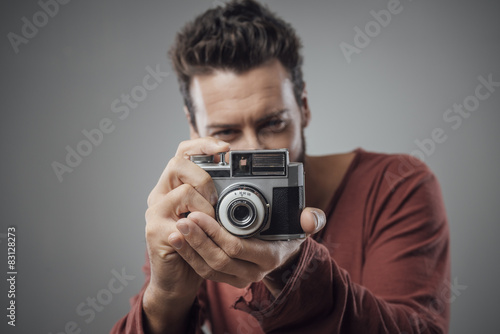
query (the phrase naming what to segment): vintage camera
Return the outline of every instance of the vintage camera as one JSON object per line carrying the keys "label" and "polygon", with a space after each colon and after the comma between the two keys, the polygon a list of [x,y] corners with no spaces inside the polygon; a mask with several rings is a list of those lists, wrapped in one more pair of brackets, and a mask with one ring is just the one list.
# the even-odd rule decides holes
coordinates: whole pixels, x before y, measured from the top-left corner
{"label": "vintage camera", "polygon": [[218,202],[215,209],[218,222],[229,232],[241,238],[255,237],[266,240],[287,240],[306,237],[300,225],[300,215],[304,207],[304,172],[302,163],[294,162],[290,163],[287,149],[269,150],[229,151],[229,164],[225,159],[226,153],[220,153],[220,163],[214,163],[214,156],[208,155],[200,155],[190,156],[191,160],[207,172],[212,178],[219,196]]}

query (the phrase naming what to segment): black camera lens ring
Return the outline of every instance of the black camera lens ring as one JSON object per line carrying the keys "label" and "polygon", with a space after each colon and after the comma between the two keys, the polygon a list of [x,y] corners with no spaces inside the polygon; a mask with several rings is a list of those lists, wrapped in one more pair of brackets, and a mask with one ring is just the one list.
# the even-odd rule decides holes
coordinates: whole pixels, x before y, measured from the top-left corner
{"label": "black camera lens ring", "polygon": [[[253,224],[256,218],[256,210],[255,206],[252,202],[241,198],[239,198],[232,201],[227,207],[228,217],[233,225],[240,228],[244,228]],[[238,217],[242,213],[244,214],[240,217]]]}

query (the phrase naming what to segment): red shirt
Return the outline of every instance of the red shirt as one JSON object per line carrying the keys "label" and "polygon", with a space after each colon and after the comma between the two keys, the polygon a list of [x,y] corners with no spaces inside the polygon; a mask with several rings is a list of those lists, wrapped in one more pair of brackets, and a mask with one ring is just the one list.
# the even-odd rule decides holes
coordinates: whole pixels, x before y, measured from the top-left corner
{"label": "red shirt", "polygon": [[[426,166],[409,156],[371,153],[358,148],[356,155],[334,195],[326,212],[327,224],[321,232],[304,241],[298,263],[283,277],[289,281],[276,299],[269,293],[262,282],[254,283],[245,289],[238,289],[226,284],[206,281],[200,290],[192,315],[192,330],[201,333],[200,326],[204,323],[214,334],[241,333],[447,333],[449,322],[450,273],[449,242],[449,230],[440,189],[436,178]],[[150,278],[149,260],[144,267],[146,280],[141,292],[131,299],[132,310],[114,326],[111,333],[142,333],[142,296]]]}

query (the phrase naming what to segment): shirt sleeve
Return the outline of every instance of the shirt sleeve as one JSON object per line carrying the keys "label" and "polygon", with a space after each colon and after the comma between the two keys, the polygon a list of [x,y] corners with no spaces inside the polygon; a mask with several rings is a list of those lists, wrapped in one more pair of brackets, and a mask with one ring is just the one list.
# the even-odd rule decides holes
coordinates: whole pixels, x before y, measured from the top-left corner
{"label": "shirt sleeve", "polygon": [[[150,280],[150,264],[148,255],[146,252],[146,261],[142,268],[145,275],[145,281],[139,293],[130,299],[130,303],[131,307],[129,312],[114,325],[109,334],[147,334],[144,325],[143,302],[143,296]],[[202,334],[202,322],[204,318],[204,314],[201,310],[205,308],[204,306],[200,305],[199,299],[205,300],[205,284],[203,284],[198,293],[198,296],[193,305],[188,318],[188,328],[186,334]]]}
{"label": "shirt sleeve", "polygon": [[149,283],[150,277],[150,270],[149,259],[146,253],[146,259],[145,263],[142,268],[145,275],[145,281],[139,293],[131,298],[130,303],[131,307],[129,313],[119,320],[113,327],[110,332],[110,334],[144,334],[143,314],[143,310],[142,303],[144,293]]}
{"label": "shirt sleeve", "polygon": [[252,298],[249,302],[241,299],[235,304],[236,308],[252,314],[260,323],[265,333],[444,333],[448,332],[450,283],[449,231],[439,185],[433,174],[424,166],[399,177],[388,187],[379,182],[376,204],[367,207],[371,213],[364,226],[363,237],[364,257],[361,282],[353,282],[348,272],[337,265],[326,246],[310,238],[305,241],[297,265],[283,278],[288,280],[280,295],[274,300],[261,281],[252,285]]}

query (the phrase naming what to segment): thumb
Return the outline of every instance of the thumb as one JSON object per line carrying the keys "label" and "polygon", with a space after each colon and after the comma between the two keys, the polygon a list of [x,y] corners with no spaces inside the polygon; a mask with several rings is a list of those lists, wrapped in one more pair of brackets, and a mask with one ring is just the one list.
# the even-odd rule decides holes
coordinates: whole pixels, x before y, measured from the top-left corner
{"label": "thumb", "polygon": [[314,234],[318,232],[325,226],[326,222],[326,217],[324,212],[320,209],[307,207],[302,211],[300,219],[302,228],[306,234]]}

